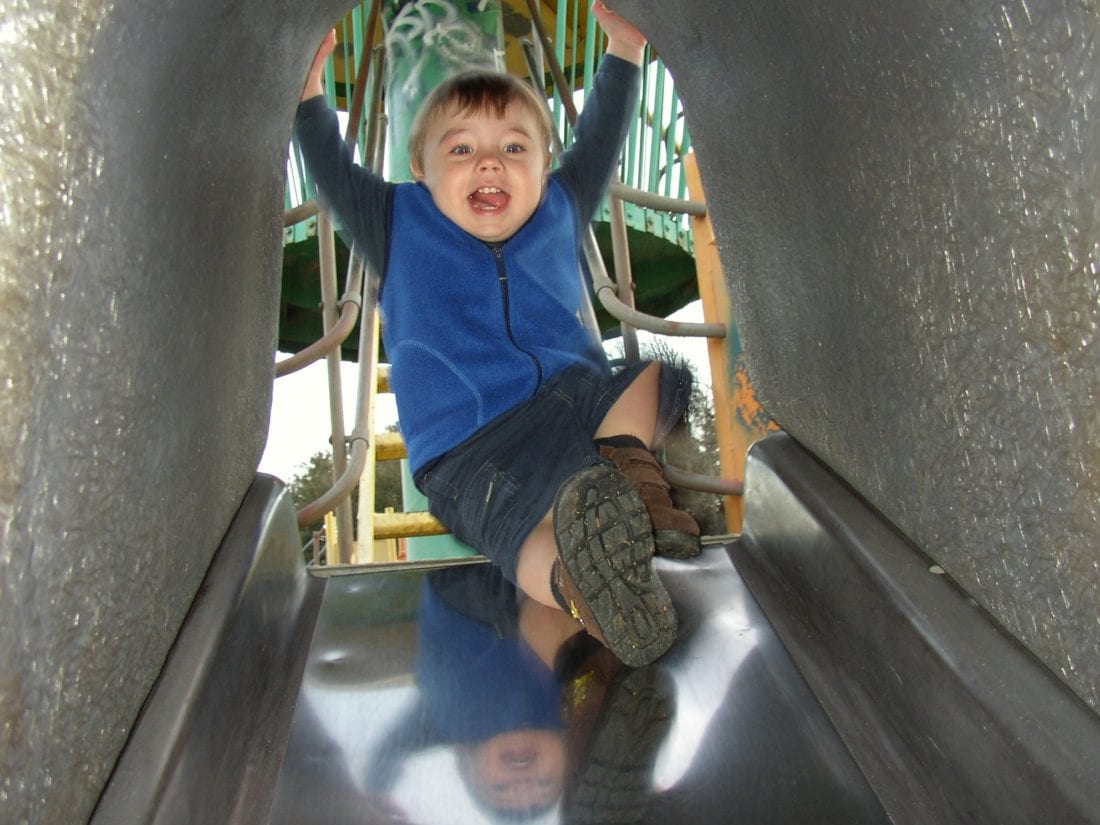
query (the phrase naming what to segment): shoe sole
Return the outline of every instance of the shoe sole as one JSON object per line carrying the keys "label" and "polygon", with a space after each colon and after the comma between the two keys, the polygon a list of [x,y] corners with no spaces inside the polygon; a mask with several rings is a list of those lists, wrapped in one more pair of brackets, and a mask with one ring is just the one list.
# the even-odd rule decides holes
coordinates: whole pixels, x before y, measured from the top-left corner
{"label": "shoe sole", "polygon": [[625,476],[613,467],[601,464],[585,469],[569,479],[558,493],[554,508],[554,525],[561,561],[583,596],[608,646],[621,661],[633,667],[649,664],[662,655],[676,639],[677,619],[670,597],[651,566],[655,549],[651,525],[644,503]]}
{"label": "shoe sole", "polygon": [[656,550],[657,555],[664,557],[676,559],[686,559],[698,556],[702,552],[699,537],[679,530],[667,529],[654,530]]}
{"label": "shoe sole", "polygon": [[566,800],[564,821],[574,825],[629,825],[642,822],[654,793],[650,780],[659,750],[671,727],[673,708],[671,683],[667,676],[657,666],[625,671],[610,686],[593,733],[583,755]]}

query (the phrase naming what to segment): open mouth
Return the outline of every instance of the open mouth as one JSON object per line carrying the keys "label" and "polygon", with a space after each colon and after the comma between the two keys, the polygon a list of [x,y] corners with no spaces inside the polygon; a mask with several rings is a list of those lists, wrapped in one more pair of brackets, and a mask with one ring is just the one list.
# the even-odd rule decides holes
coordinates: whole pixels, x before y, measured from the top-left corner
{"label": "open mouth", "polygon": [[494,186],[484,186],[478,188],[468,196],[468,201],[475,210],[486,212],[494,212],[503,209],[510,199],[510,195],[499,188]]}
{"label": "open mouth", "polygon": [[537,750],[533,747],[526,747],[516,746],[510,748],[501,755],[501,762],[511,769],[516,770],[530,767],[536,763],[538,755]]}

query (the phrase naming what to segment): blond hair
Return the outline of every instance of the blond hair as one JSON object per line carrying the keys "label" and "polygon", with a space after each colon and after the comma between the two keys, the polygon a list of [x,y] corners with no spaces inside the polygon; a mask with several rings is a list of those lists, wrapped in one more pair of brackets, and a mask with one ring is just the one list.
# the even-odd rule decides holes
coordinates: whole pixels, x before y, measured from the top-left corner
{"label": "blond hair", "polygon": [[541,147],[549,152],[553,125],[545,103],[528,83],[502,72],[474,69],[453,76],[435,88],[429,95],[414,119],[408,143],[408,155],[413,168],[422,168],[428,128],[438,114],[451,107],[460,112],[488,113],[502,118],[509,104],[518,103],[527,107],[535,117],[538,128]]}

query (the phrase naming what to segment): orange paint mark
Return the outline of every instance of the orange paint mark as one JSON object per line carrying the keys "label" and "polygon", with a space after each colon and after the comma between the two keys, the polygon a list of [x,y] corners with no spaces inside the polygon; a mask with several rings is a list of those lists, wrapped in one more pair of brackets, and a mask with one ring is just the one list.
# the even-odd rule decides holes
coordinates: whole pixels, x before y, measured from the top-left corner
{"label": "orange paint mark", "polygon": [[779,427],[768,415],[759,401],[744,365],[739,365],[734,374],[734,386],[732,390],[731,401],[741,425],[754,436],[753,441],[762,438],[770,432],[779,431]]}

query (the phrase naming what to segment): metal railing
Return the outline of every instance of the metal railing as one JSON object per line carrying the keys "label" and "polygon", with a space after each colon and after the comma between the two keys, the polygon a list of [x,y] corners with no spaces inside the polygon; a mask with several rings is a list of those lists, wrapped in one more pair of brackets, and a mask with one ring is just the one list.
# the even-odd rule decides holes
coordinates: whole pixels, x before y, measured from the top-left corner
{"label": "metal railing", "polygon": [[[680,170],[682,157],[690,151],[691,141],[684,121],[683,108],[673,81],[658,54],[647,51],[638,116],[629,132],[622,153],[621,180],[612,185],[611,193],[629,204],[624,217],[631,228],[665,237],[689,252],[693,251],[688,216],[705,214],[705,205],[687,198],[687,184]],[[536,0],[525,0],[533,25],[532,39],[545,53],[553,78],[541,84],[549,88],[552,114],[565,143],[569,143],[578,105],[582,106],[599,62],[602,35],[594,21],[585,26],[590,0],[558,0],[554,39],[544,26]],[[316,206],[310,202],[311,183],[296,146],[292,143],[289,159],[286,210],[295,220],[285,223],[285,243],[302,241],[316,233],[315,223],[307,219],[316,214]],[[352,74],[353,55],[369,53],[377,37],[379,1],[362,0],[347,14],[340,55],[343,65],[349,67],[347,80],[360,95],[362,67]],[[348,130],[360,134],[360,140],[351,140],[363,158],[369,145],[362,137],[368,113],[353,103],[348,104]],[[337,85],[331,61],[326,73],[328,102],[335,106]],[[598,216],[602,220],[609,220],[609,201]]]}

